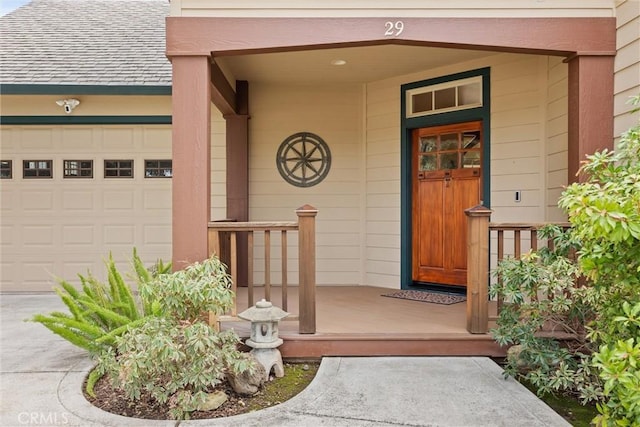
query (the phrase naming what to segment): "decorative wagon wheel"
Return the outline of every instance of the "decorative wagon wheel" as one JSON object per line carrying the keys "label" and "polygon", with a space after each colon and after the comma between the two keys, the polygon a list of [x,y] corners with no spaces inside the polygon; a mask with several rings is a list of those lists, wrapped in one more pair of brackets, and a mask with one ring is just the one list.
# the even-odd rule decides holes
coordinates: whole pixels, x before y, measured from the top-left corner
{"label": "decorative wagon wheel", "polygon": [[311,187],[321,182],[328,174],[331,164],[331,154],[328,146],[323,139],[313,133],[305,132],[300,132],[290,136],[283,141],[278,150],[276,159],[278,170],[282,177],[291,184],[298,187]]}

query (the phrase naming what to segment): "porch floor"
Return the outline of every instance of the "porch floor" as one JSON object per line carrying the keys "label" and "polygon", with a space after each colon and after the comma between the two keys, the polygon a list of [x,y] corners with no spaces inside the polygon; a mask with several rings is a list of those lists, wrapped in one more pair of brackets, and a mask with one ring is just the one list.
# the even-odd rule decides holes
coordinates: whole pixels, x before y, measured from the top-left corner
{"label": "porch floor", "polygon": [[[284,321],[279,324],[280,336],[286,341],[280,348],[285,358],[314,358],[324,356],[411,355],[466,355],[504,356],[506,349],[498,347],[488,334],[469,334],[466,329],[466,302],[444,305],[384,297],[382,295],[396,290],[370,286],[317,286],[316,291],[316,334],[298,334],[298,321]],[[249,335],[248,322],[225,321],[222,328],[234,328],[242,338]],[[297,286],[288,289],[288,312],[298,313],[298,297]],[[247,288],[240,287],[238,291],[238,314],[247,308]],[[271,300],[275,306],[282,307],[280,287],[273,287]],[[263,288],[255,288],[255,301],[263,298]],[[495,312],[495,305],[491,304],[489,312]]]}

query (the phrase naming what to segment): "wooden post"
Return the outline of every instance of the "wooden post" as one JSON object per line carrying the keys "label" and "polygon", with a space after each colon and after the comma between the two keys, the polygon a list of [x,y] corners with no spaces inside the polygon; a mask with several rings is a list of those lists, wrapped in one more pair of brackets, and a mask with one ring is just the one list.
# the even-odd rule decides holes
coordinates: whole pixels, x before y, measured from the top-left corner
{"label": "wooden post", "polygon": [[489,256],[489,222],[492,211],[481,205],[465,210],[468,225],[467,246],[467,330],[473,334],[483,334],[488,332],[488,290]]}
{"label": "wooden post", "polygon": [[309,205],[305,205],[295,210],[298,217],[299,231],[299,334],[314,334],[316,330],[315,283],[316,264],[315,243],[315,218],[318,211],[313,207]]}

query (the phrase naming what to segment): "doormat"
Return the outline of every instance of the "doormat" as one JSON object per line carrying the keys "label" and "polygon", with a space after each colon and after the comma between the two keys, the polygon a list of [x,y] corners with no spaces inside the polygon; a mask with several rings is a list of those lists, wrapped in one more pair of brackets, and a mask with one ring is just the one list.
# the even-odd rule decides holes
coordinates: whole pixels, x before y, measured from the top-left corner
{"label": "doormat", "polygon": [[404,290],[382,295],[382,296],[394,298],[411,300],[430,303],[449,305],[462,302],[466,300],[466,296],[462,295],[435,292],[411,290]]}

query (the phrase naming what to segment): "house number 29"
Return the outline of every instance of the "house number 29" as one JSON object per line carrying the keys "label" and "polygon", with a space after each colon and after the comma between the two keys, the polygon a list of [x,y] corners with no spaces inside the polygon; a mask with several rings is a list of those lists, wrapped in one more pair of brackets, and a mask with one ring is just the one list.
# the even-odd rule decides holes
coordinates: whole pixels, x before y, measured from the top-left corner
{"label": "house number 29", "polygon": [[404,25],[403,21],[398,21],[394,22],[389,21],[385,22],[385,30],[384,35],[387,36],[398,36],[402,33],[404,29]]}

